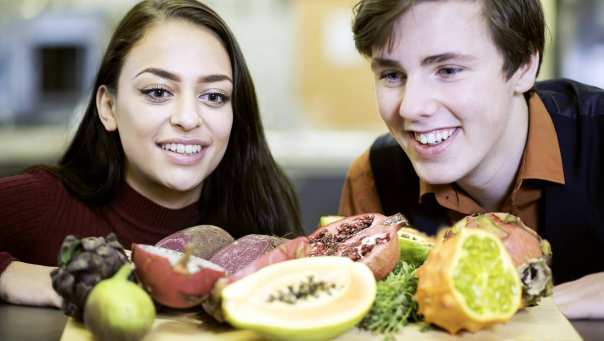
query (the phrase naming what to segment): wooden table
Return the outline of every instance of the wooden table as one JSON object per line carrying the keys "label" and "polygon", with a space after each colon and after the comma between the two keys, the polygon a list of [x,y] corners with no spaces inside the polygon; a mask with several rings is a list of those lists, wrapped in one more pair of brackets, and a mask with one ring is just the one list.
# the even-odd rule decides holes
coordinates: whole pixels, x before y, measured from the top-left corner
{"label": "wooden table", "polygon": [[[10,305],[0,302],[0,340],[5,341],[27,341],[50,340],[48,341],[60,340],[66,325],[67,319],[58,309],[28,307]],[[604,340],[604,320],[572,320],[571,324],[583,339],[587,341],[597,341]],[[548,340],[559,340],[561,339],[549,339]]]}

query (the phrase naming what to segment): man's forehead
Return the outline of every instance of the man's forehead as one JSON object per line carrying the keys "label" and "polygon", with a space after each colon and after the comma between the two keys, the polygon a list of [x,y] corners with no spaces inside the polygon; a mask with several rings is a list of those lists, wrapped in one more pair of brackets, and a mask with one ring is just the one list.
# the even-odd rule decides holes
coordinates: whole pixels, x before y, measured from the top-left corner
{"label": "man's forehead", "polygon": [[417,4],[411,9],[400,16],[394,23],[388,38],[382,46],[376,46],[372,49],[371,60],[375,60],[377,64],[386,64],[384,60],[394,60],[407,59],[411,56],[423,64],[429,64],[435,61],[458,59],[470,60],[485,45],[494,44],[486,21],[483,17],[480,5],[472,1],[425,1]]}

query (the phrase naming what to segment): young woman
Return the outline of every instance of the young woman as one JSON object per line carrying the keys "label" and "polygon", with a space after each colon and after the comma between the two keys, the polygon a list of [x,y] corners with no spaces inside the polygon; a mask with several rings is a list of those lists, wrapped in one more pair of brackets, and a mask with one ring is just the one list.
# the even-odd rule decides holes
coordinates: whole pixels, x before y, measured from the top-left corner
{"label": "young woman", "polygon": [[75,137],[56,167],[40,167],[21,175],[0,179],[0,298],[10,303],[60,306],[60,299],[51,287],[49,273],[56,264],[58,250],[65,235],[99,236],[114,232],[126,248],[133,242],[152,243],[175,231],[201,223],[221,226],[236,237],[251,233],[293,236],[302,233],[297,202],[293,188],[272,157],[265,140],[253,84],[240,48],[227,26],[215,12],[194,0],[147,0],[136,5],[119,24],[104,55],[89,104]]}

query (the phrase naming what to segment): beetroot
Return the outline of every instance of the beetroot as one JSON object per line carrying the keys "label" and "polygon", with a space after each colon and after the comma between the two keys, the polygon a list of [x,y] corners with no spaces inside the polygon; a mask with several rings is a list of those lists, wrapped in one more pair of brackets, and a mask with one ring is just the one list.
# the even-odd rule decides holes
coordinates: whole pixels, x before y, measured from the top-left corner
{"label": "beetroot", "polygon": [[267,252],[272,250],[288,239],[271,236],[255,234],[249,234],[224,247],[214,254],[210,259],[210,261],[224,268],[228,274],[233,274],[240,270]]}
{"label": "beetroot", "polygon": [[185,252],[185,247],[191,247],[192,255],[200,258],[209,259],[219,250],[225,246],[233,242],[234,238],[230,234],[220,227],[212,225],[198,225],[181,230],[170,235],[164,238],[154,245],[166,248],[181,252]]}
{"label": "beetroot", "polygon": [[209,295],[216,280],[225,275],[224,269],[206,260],[176,251],[151,245],[132,244],[132,259],[136,267],[137,276],[149,294],[158,302],[171,308],[188,308],[198,304]]}

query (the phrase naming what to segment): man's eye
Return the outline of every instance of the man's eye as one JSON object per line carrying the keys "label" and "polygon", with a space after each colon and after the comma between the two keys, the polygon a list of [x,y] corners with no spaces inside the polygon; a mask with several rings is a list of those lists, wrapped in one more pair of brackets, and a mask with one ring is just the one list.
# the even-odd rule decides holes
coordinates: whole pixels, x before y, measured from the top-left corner
{"label": "man's eye", "polygon": [[384,72],[380,74],[380,80],[384,80],[386,84],[391,85],[397,85],[404,81],[404,76],[401,72],[387,71],[389,72]]}
{"label": "man's eye", "polygon": [[446,77],[450,77],[455,75],[463,71],[463,68],[459,67],[442,67],[437,71],[440,76]]}

